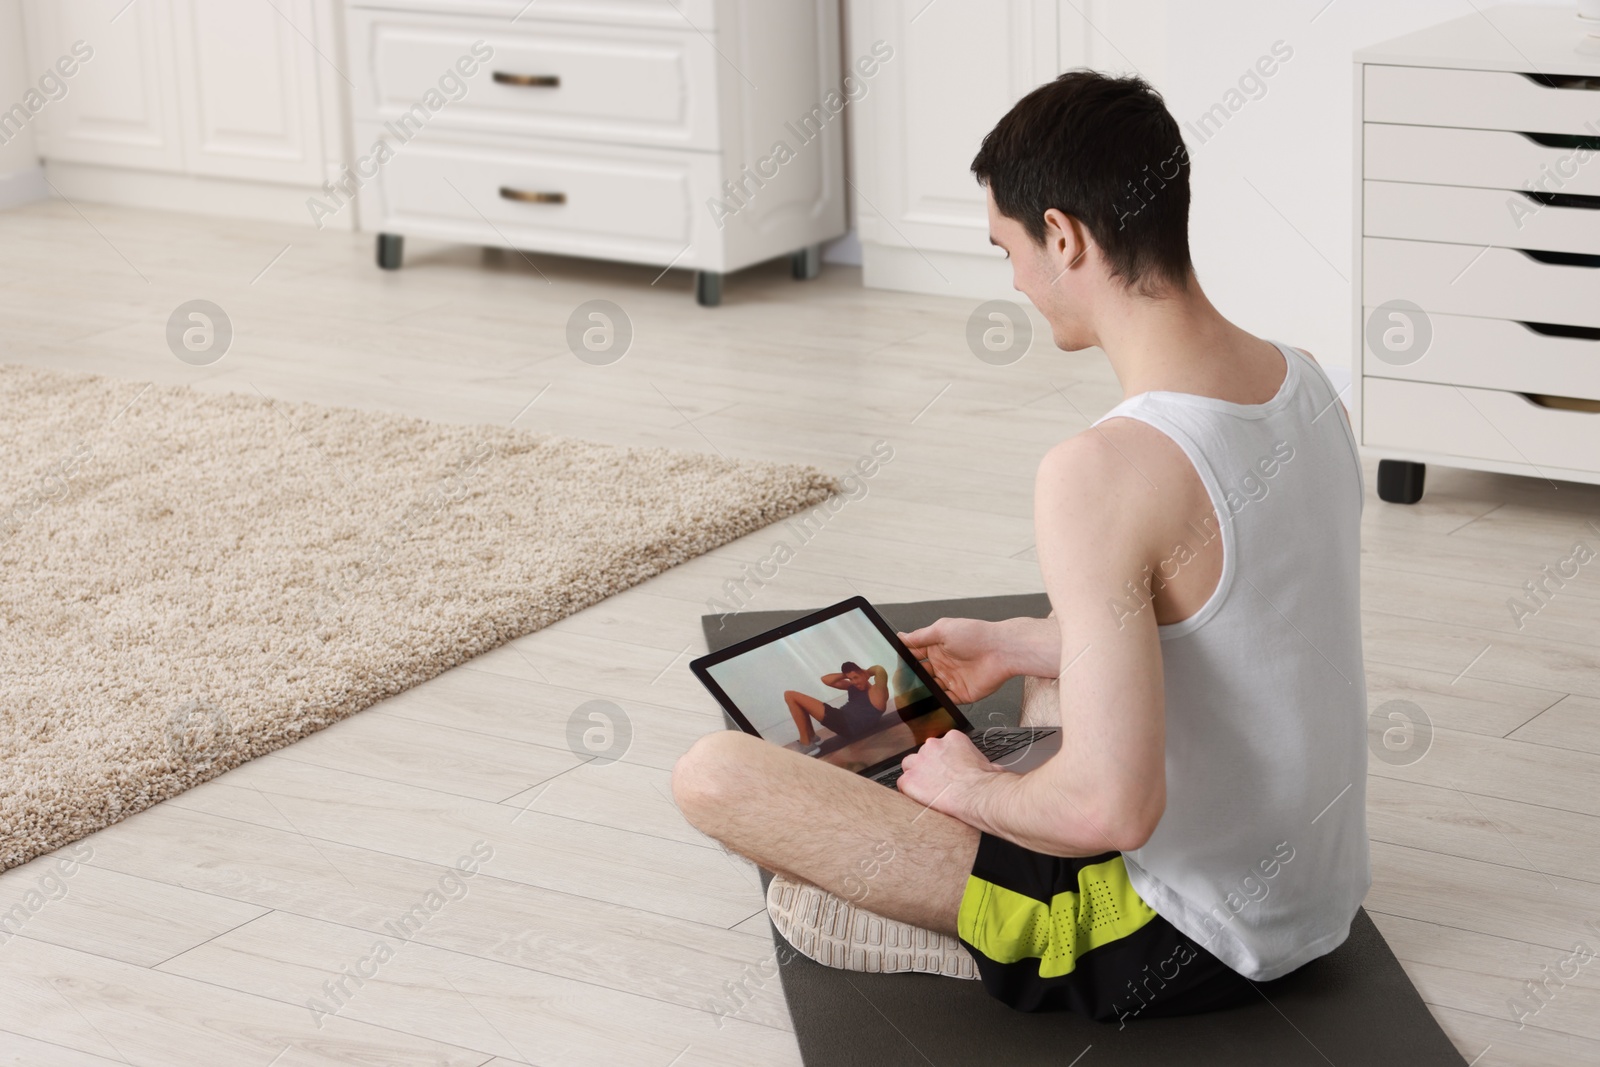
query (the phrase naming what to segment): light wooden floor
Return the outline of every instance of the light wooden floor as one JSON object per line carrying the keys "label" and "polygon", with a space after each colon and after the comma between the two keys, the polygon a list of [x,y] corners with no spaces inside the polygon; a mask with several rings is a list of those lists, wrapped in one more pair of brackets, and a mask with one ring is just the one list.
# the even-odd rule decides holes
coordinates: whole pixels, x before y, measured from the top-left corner
{"label": "light wooden floor", "polygon": [[[93,855],[0,951],[0,1063],[36,1065],[591,1064],[795,1064],[799,1060],[778,983],[747,980],[772,953],[755,872],[687,827],[666,796],[672,759],[720,719],[688,671],[707,601],[777,542],[772,529],[726,547],[85,840]],[[0,360],[469,422],[509,423],[524,427],[608,441],[810,462],[841,473],[882,438],[895,458],[752,602],[758,608],[814,606],[858,593],[880,601],[1037,591],[1029,497],[1037,457],[1119,399],[1113,378],[1093,354],[1061,355],[1041,340],[1021,363],[1001,369],[975,360],[963,342],[971,302],[863,290],[849,269],[801,286],[780,265],[731,280],[724,308],[695,308],[685,274],[553,260],[413,243],[403,272],[376,271],[369,238],[54,202],[0,215]],[[1600,489],[1437,469],[1421,506],[1366,505],[1364,601],[1371,704],[1404,697],[1425,708],[1437,729],[1430,752],[1408,768],[1375,762],[1369,783],[1374,885],[1366,904],[1446,1030],[1478,1066],[1600,1063],[1600,964],[1591,963],[1520,1030],[1508,1004],[1580,942],[1599,946],[1600,857],[1600,561],[1590,565],[1519,631],[1505,601],[1580,539],[1600,549]],[[372,952],[392,920],[425,901],[447,868],[481,841],[493,858],[404,945],[321,1026],[306,1002]],[[631,352],[614,366],[587,366],[565,350],[564,323],[577,303],[601,295],[624,306],[637,329]],[[169,354],[162,335],[171,309],[198,296],[221,304],[237,330],[233,350],[212,368],[191,368]],[[564,739],[569,714],[595,697],[625,708],[635,734],[624,763],[581,766]],[[51,858],[0,876],[0,912],[27,898]],[[742,978],[754,999],[721,1025],[712,1010]]]}

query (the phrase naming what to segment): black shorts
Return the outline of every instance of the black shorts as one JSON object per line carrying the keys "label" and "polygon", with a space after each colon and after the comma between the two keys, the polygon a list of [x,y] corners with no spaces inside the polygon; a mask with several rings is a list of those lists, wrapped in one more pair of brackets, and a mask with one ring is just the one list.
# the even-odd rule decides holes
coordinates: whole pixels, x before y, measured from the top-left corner
{"label": "black shorts", "polygon": [[1160,916],[1132,889],[1120,851],[1082,858],[1049,857],[984,833],[959,910],[958,936],[974,957],[986,991],[1009,1006],[1026,1012],[1067,1008],[1099,1021],[1119,1021],[1211,1011],[1259,999],[1253,985]]}
{"label": "black shorts", "polygon": [[857,737],[872,731],[879,723],[883,714],[868,702],[861,701],[853,703],[849,702],[839,707],[828,707],[820,720],[821,724],[835,734],[850,738]]}

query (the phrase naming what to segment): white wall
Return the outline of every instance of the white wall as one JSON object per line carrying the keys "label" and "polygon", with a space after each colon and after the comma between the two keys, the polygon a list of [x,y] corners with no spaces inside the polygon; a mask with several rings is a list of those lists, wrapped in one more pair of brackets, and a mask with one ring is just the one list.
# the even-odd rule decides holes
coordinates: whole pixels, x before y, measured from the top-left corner
{"label": "white wall", "polygon": [[[20,0],[0,0],[0,109],[8,109],[21,98],[33,82],[26,53]],[[37,161],[31,126],[0,148],[0,176],[33,166]]]}
{"label": "white wall", "polygon": [[1179,123],[1193,122],[1237,84],[1239,77],[1281,39],[1294,53],[1266,83],[1266,93],[1248,101],[1205,144],[1187,127],[1183,128],[1193,162],[1192,248],[1201,282],[1221,311],[1252,332],[1307,348],[1327,363],[1348,367],[1351,362],[1351,275],[1353,212],[1353,50],[1475,11],[1466,0],[1304,0],[1094,0],[1084,10],[1095,25],[1088,32],[1090,64],[1104,70],[1137,66],[1162,92]]}
{"label": "white wall", "polygon": [[[0,110],[7,110],[21,98],[33,81],[26,54],[20,0],[0,0]],[[43,184],[40,175],[33,131],[30,124],[0,148],[0,209],[35,198]]]}

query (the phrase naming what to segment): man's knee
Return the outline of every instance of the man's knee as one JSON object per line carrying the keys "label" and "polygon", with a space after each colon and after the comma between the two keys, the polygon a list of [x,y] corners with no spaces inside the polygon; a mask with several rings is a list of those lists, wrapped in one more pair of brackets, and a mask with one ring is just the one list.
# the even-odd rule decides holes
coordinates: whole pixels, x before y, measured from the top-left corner
{"label": "man's knee", "polygon": [[737,731],[724,730],[702,736],[677,761],[673,769],[671,783],[674,799],[690,823],[700,826],[707,814],[717,811],[732,801],[737,787],[737,772],[752,755],[748,746],[762,744],[759,740]]}

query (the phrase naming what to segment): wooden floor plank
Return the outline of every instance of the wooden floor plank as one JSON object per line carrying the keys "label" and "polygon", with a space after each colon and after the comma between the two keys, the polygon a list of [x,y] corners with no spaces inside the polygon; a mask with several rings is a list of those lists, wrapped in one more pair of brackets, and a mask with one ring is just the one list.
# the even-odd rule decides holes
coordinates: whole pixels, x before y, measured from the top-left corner
{"label": "wooden floor plank", "polygon": [[316,1022],[333,1015],[529,1062],[603,1066],[620,1063],[665,1063],[687,1044],[748,1050],[784,1048],[792,1039],[789,1034],[736,1017],[678,1005],[444,949],[275,912],[167,962],[159,969],[296,1007]]}

